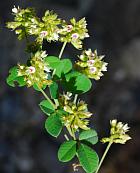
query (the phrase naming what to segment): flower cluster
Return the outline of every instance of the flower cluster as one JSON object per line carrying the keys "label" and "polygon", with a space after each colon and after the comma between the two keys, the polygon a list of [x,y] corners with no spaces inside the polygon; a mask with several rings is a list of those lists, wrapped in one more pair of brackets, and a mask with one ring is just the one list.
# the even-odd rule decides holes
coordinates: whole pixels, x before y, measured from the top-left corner
{"label": "flower cluster", "polygon": [[40,22],[39,27],[38,25],[39,31],[36,33],[34,34],[37,35],[37,42],[41,42],[42,44],[43,39],[45,39],[50,42],[53,41],[58,41],[59,37],[58,32],[59,34],[59,27],[57,27],[61,24],[61,20],[58,18],[57,14],[53,13],[53,11],[51,11],[47,10],[45,13],[45,14],[42,18],[42,22]]}
{"label": "flower cluster", "polygon": [[99,80],[102,75],[103,77],[103,71],[107,71],[107,63],[101,60],[105,57],[103,55],[99,56],[97,55],[97,51],[96,49],[93,53],[90,48],[89,50],[88,48],[88,50],[83,51],[82,55],[79,56],[79,58],[80,60],[76,62],[76,66],[79,70],[90,78],[92,78],[96,80]]}
{"label": "flower cluster", "polygon": [[25,9],[22,9],[14,7],[12,10],[13,14],[15,15],[14,22],[9,22],[7,23],[7,27],[10,28],[15,31],[18,36],[19,39],[21,39],[28,35],[32,35],[37,36],[37,42],[42,44],[43,39],[47,39],[47,41],[57,41],[59,37],[58,34],[58,29],[59,31],[58,25],[60,25],[61,20],[57,18],[57,14],[56,14],[51,11],[46,11],[44,16],[42,17],[42,21],[37,18],[33,9],[29,8]]}
{"label": "flower cluster", "polygon": [[72,44],[75,48],[80,49],[82,48],[82,43],[81,39],[82,40],[85,38],[89,37],[88,31],[86,27],[87,25],[85,18],[83,18],[77,22],[74,17],[70,20],[70,24],[67,24],[64,20],[64,24],[62,26],[63,28],[59,31],[60,35],[60,41],[63,42],[67,42]]}
{"label": "flower cluster", "polygon": [[84,101],[79,101],[76,103],[73,102],[75,101],[71,101],[71,94],[67,93],[68,94],[64,94],[60,97],[59,102],[61,107],[62,106],[65,112],[66,111],[68,114],[62,117],[62,120],[64,124],[67,128],[68,129],[75,132],[80,128],[80,129],[87,130],[90,128],[88,127],[87,126],[89,122],[89,120],[86,120],[91,117],[92,113],[90,113],[87,109],[87,103],[86,105]]}
{"label": "flower cluster", "polygon": [[47,10],[41,20],[37,17],[36,17],[34,9],[29,8],[25,9],[22,9],[14,7],[12,10],[14,17],[15,15],[14,22],[9,22],[7,23],[7,27],[13,30],[15,30],[15,32],[18,36],[19,41],[20,40],[24,38],[28,35],[36,36],[36,39],[37,43],[41,45],[43,41],[43,39],[45,39],[49,42],[54,41],[67,42],[72,44],[75,48],[80,49],[82,48],[82,40],[87,37],[89,37],[87,27],[86,29],[87,24],[85,18],[83,18],[77,22],[74,17],[70,20],[70,24],[67,24],[66,21],[62,20],[58,18],[57,14],[52,11]]}
{"label": "flower cluster", "polygon": [[25,81],[26,81],[26,83],[28,87],[33,86],[35,84],[41,88],[45,85],[49,85],[53,82],[47,78],[49,78],[49,77],[48,73],[49,75],[50,70],[47,65],[45,65],[44,61],[43,63],[43,58],[47,56],[46,55],[45,52],[37,52],[31,59],[29,63],[29,65],[20,65],[19,63],[18,68],[18,76],[23,76]]}
{"label": "flower cluster", "polygon": [[125,134],[129,131],[130,127],[129,129],[128,124],[124,124],[121,122],[117,122],[116,118],[115,120],[110,121],[111,127],[110,133],[110,137],[104,138],[102,140],[103,143],[110,142],[118,143],[123,144],[127,143],[125,142],[131,139],[131,137],[127,134]]}
{"label": "flower cluster", "polygon": [[36,16],[35,18],[35,13],[34,9],[30,8],[22,9],[18,7],[19,8],[14,7],[12,10],[14,17],[15,15],[14,20],[14,22],[9,22],[7,23],[7,27],[13,30],[15,30],[15,32],[18,36],[19,41],[20,40],[26,37],[27,37],[28,34],[30,34],[30,30],[34,29],[35,31],[33,32],[38,32],[38,27],[37,27],[39,23],[39,20]]}

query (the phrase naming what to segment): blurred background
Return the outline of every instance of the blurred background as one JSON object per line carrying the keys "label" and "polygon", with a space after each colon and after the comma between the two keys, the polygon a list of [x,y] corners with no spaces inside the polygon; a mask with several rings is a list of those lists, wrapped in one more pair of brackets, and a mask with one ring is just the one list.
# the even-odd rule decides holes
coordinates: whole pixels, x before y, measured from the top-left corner
{"label": "blurred background", "polygon": [[[100,138],[108,135],[109,124],[109,120],[116,118],[123,122],[128,122],[131,128],[130,135],[134,138],[125,145],[113,145],[100,172],[103,173],[138,173],[140,169],[140,147],[140,139],[139,134],[140,126],[140,0],[66,0],[37,0],[11,1],[5,0],[0,3],[0,55],[1,59],[0,72],[0,173],[73,173],[72,167],[72,163],[64,164],[59,162],[57,158],[57,151],[61,142],[65,139],[61,135],[57,140],[48,135],[44,128],[45,117],[38,107],[39,102],[43,98],[40,93],[36,92],[32,89],[22,88],[11,88],[5,84],[5,80],[8,74],[9,68],[19,62],[26,62],[28,55],[24,52],[25,42],[19,42],[14,33],[5,28],[5,23],[12,20],[11,11],[14,5],[24,8],[29,7],[35,7],[39,16],[43,15],[46,9],[53,10],[62,18],[67,20],[74,16],[78,19],[85,17],[88,23],[89,33],[91,37],[85,41],[84,48],[98,49],[99,54],[106,54],[105,61],[109,63],[108,70],[100,81],[93,83],[93,89],[80,97],[84,99],[89,103],[89,110],[95,113],[90,124],[98,131]],[[65,56],[74,57],[76,53],[80,54],[71,46],[67,46],[65,52]],[[100,156],[101,156],[106,146],[100,143],[96,147]],[[50,46],[48,51],[52,52],[53,55],[59,53],[54,46]],[[83,173],[84,171],[79,169],[78,173]]]}

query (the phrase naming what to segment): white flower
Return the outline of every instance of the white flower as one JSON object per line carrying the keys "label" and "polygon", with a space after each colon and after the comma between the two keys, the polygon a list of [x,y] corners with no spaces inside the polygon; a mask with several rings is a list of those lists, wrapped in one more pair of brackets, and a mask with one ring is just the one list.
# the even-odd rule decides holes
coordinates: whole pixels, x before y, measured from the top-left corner
{"label": "white flower", "polygon": [[97,69],[96,67],[90,67],[89,69],[91,73],[95,73]]}
{"label": "white flower", "polygon": [[15,4],[14,7],[12,10],[13,13],[17,14],[19,9],[19,5],[16,9]]}
{"label": "white flower", "polygon": [[71,37],[72,37],[73,40],[77,40],[79,36],[79,34],[77,33],[73,33]]}
{"label": "white flower", "polygon": [[126,132],[131,128],[127,126],[129,125],[127,124],[126,124],[123,126],[123,130]]}
{"label": "white flower", "polygon": [[85,51],[85,54],[88,56],[92,55],[92,53],[91,49],[89,49]]}
{"label": "white flower", "polygon": [[40,36],[43,38],[48,35],[48,32],[46,31],[41,31]]}
{"label": "white flower", "polygon": [[52,38],[53,36],[53,39],[57,41],[59,37],[60,36],[56,33],[53,33]]}
{"label": "white flower", "polygon": [[117,122],[117,120],[115,119],[110,121],[111,126],[114,126],[112,127],[116,126]]}
{"label": "white flower", "polygon": [[46,51],[43,51],[41,54],[41,58],[45,58],[47,56]]}
{"label": "white flower", "polygon": [[103,138],[102,141],[103,143],[110,142],[110,141],[116,143],[124,144],[129,140],[132,138],[127,134],[126,134],[129,130],[128,124],[124,124],[121,122],[117,122],[117,120],[115,119],[111,121],[110,120],[111,128],[110,133],[110,137]]}
{"label": "white flower", "polygon": [[84,37],[87,38],[89,37],[89,34],[87,33],[85,33]]}
{"label": "white flower", "polygon": [[107,71],[107,67],[108,63],[104,63],[102,66],[102,70],[101,68],[102,71]]}
{"label": "white flower", "polygon": [[47,73],[51,72],[49,67],[45,66],[44,69],[44,71],[49,72]]}
{"label": "white flower", "polygon": [[72,25],[67,25],[67,32],[71,32],[73,27]]}
{"label": "white flower", "polygon": [[95,60],[88,60],[87,62],[89,67],[93,66],[93,65],[95,62]]}
{"label": "white flower", "polygon": [[36,69],[35,71],[35,67],[31,66],[29,67],[28,68],[27,73],[33,74],[34,72],[35,74]]}

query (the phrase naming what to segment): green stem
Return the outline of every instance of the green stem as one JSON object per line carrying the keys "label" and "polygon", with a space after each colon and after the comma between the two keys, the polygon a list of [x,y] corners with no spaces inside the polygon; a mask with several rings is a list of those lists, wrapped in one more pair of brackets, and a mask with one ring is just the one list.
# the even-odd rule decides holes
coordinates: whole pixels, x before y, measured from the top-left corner
{"label": "green stem", "polygon": [[61,59],[63,53],[66,46],[67,42],[64,42],[60,52],[59,55],[59,59]]}
{"label": "green stem", "polygon": [[78,94],[75,94],[74,101],[74,103],[75,105],[78,97]]}
{"label": "green stem", "polygon": [[109,142],[109,143],[101,159],[97,169],[95,173],[98,173],[99,170],[108,152],[110,148],[113,143],[114,142]]}
{"label": "green stem", "polygon": [[57,107],[55,105],[47,95],[43,90],[42,88],[38,86],[39,89],[46,99],[51,103],[54,108]]}

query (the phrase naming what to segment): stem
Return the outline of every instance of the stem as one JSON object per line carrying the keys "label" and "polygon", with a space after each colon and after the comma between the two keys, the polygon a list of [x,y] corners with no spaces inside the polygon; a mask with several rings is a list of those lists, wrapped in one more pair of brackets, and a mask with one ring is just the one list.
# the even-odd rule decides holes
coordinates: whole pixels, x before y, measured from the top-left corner
{"label": "stem", "polygon": [[78,94],[75,94],[74,101],[74,103],[75,105],[78,97]]}
{"label": "stem", "polygon": [[108,152],[110,148],[113,143],[114,142],[110,141],[101,159],[97,169],[95,173],[98,173],[99,170]]}
{"label": "stem", "polygon": [[60,60],[63,53],[66,46],[67,42],[64,42],[60,52],[59,54],[59,58]]}
{"label": "stem", "polygon": [[67,135],[65,133],[64,136],[65,137],[68,142],[69,140],[69,139]]}
{"label": "stem", "polygon": [[57,107],[55,105],[50,99],[47,95],[43,90],[42,88],[38,86],[39,89],[47,100],[51,103],[54,108]]}

